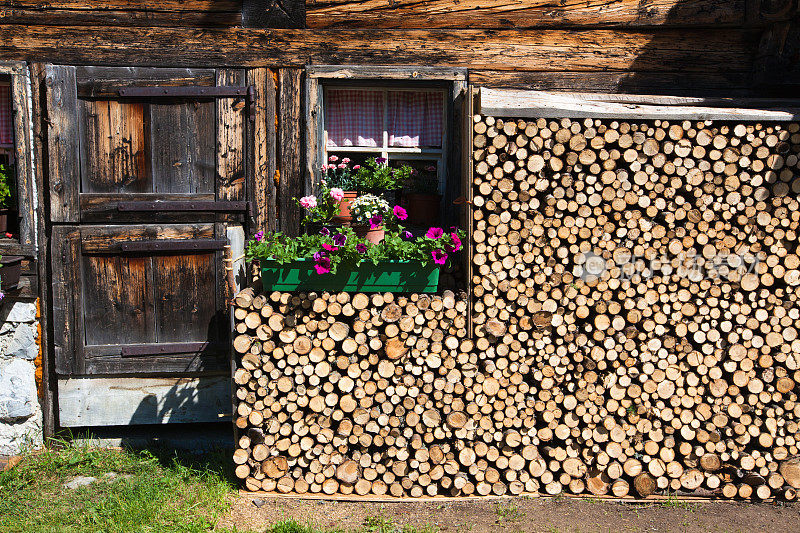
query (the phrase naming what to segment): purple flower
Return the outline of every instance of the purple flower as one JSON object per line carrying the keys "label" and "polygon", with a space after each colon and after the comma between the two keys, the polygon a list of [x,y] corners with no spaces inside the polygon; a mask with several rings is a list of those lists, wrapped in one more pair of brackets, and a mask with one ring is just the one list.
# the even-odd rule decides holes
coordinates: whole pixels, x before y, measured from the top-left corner
{"label": "purple flower", "polygon": [[370,229],[379,229],[381,226],[382,221],[383,223],[383,217],[380,215],[374,215],[374,216],[370,218],[369,223],[370,221]]}
{"label": "purple flower", "polygon": [[367,245],[364,243],[358,243],[356,246],[356,248],[357,252],[362,254],[366,253],[367,249]]}
{"label": "purple flower", "polygon": [[406,220],[408,218],[407,211],[403,208],[400,206],[394,206],[393,211],[394,214],[396,218],[402,221],[402,220]]}
{"label": "purple flower", "polygon": [[413,234],[409,231],[408,230],[404,230],[401,235],[404,240],[410,240],[413,238]]}
{"label": "purple flower", "polygon": [[329,257],[325,256],[319,258],[314,266],[316,273],[319,275],[325,274],[330,272],[331,261]]}
{"label": "purple flower", "polygon": [[348,238],[343,234],[342,233],[338,233],[333,236],[333,243],[337,246],[343,246]]}
{"label": "purple flower", "polygon": [[322,246],[324,250],[329,251],[334,251],[338,250],[338,247],[325,243],[323,243]]}
{"label": "purple flower", "polygon": [[453,241],[453,246],[446,245],[446,247],[447,251],[451,253],[457,251],[461,249],[462,243],[460,239],[456,233],[451,233],[451,238]]}
{"label": "purple flower", "polygon": [[326,252],[322,251],[317,251],[313,256],[314,260],[318,262],[320,261],[327,256]]}
{"label": "purple flower", "polygon": [[387,161],[387,159],[382,157],[379,157],[375,159],[376,163],[381,164],[385,164]]}
{"label": "purple flower", "polygon": [[442,228],[434,227],[430,227],[426,234],[426,237],[430,239],[438,239],[442,237],[444,233]]}
{"label": "purple flower", "polygon": [[446,262],[448,256],[442,249],[436,249],[431,252],[435,264],[444,265]]}
{"label": "purple flower", "polygon": [[320,234],[324,236],[329,236],[331,232],[330,231],[327,227],[324,227],[320,230]]}
{"label": "purple flower", "polygon": [[258,231],[254,236],[255,240],[260,242],[261,241],[262,241],[264,236],[264,232],[262,231]]}

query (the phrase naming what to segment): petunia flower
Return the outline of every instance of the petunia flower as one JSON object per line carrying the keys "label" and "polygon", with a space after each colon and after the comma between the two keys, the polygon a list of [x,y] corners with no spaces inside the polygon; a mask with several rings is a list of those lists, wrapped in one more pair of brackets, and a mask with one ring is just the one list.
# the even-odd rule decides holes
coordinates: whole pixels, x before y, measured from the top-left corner
{"label": "petunia flower", "polygon": [[338,157],[334,155],[331,155],[329,158],[329,162],[334,163],[338,161]]}
{"label": "petunia flower", "polygon": [[327,227],[324,227],[320,230],[320,234],[324,236],[329,236],[331,232],[330,231]]}
{"label": "petunia flower", "polygon": [[319,275],[330,273],[331,269],[331,261],[329,257],[325,256],[319,258],[314,266],[316,273]]}
{"label": "petunia flower", "polygon": [[430,239],[438,239],[442,237],[444,233],[442,228],[434,227],[430,227],[426,234],[426,237]]}
{"label": "petunia flower", "polygon": [[442,249],[436,249],[431,252],[435,264],[444,265],[446,262],[448,255]]}
{"label": "petunia flower", "polygon": [[344,191],[340,188],[333,188],[331,189],[330,189],[329,193],[332,199],[336,201],[341,201],[344,197]]}
{"label": "petunia flower", "polygon": [[260,242],[261,241],[262,241],[264,236],[264,232],[262,231],[258,231],[254,236],[255,240]]}
{"label": "petunia flower", "polygon": [[456,233],[451,233],[451,238],[453,241],[453,246],[446,245],[447,252],[451,253],[459,251],[461,249],[462,243],[460,239]]}
{"label": "petunia flower", "polygon": [[324,250],[329,251],[337,251],[339,247],[324,243],[323,242],[322,246]]}
{"label": "petunia flower", "polygon": [[410,240],[413,238],[413,234],[409,231],[408,230],[404,230],[401,235],[401,237],[405,240]]}
{"label": "petunia flower", "polygon": [[317,207],[317,200],[315,196],[306,196],[300,199],[300,205],[306,209],[311,209]]}
{"label": "petunia flower", "polygon": [[363,243],[358,243],[356,246],[356,248],[357,252],[363,254],[367,252],[367,245]]}
{"label": "petunia flower", "polygon": [[381,164],[383,164],[387,162],[387,159],[382,157],[379,157],[375,159],[376,163]]}
{"label": "petunia flower", "polygon": [[336,246],[344,246],[344,243],[345,245],[347,239],[346,235],[345,235],[341,233],[338,233],[333,236],[332,240]]}
{"label": "petunia flower", "polygon": [[394,206],[393,211],[394,214],[396,218],[402,221],[402,220],[406,220],[408,217],[407,212],[403,207],[399,206]]}
{"label": "petunia flower", "polygon": [[370,225],[370,229],[379,229],[381,226],[382,221],[383,223],[383,218],[381,215],[377,214],[369,219]]}

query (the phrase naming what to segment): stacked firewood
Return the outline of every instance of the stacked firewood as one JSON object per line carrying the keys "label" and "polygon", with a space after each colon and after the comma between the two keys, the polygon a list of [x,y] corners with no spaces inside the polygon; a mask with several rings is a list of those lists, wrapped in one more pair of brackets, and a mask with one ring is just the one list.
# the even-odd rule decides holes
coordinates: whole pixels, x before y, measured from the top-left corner
{"label": "stacked firewood", "polygon": [[[794,500],[800,485],[800,405],[796,383],[800,380],[800,269],[797,234],[800,223],[800,125],[785,124],[588,120],[522,120],[475,116],[469,307],[465,295],[306,293],[240,293],[235,302],[237,474],[251,490],[405,496],[519,494],[529,492],[632,496],[669,493]],[[468,313],[475,333],[469,337]]]}
{"label": "stacked firewood", "polygon": [[[800,254],[797,249],[800,220],[800,126],[796,124],[739,124],[700,122],[514,119],[474,116],[472,304],[476,351],[484,380],[492,378],[504,398],[487,396],[498,433],[514,410],[532,405],[534,426],[524,437],[542,455],[524,465],[547,494],[559,492],[646,496],[659,491],[741,497],[794,499],[800,484],[798,461],[800,411],[796,383],[800,378],[800,340],[797,332],[800,315]],[[519,450],[522,442],[501,450]]]}

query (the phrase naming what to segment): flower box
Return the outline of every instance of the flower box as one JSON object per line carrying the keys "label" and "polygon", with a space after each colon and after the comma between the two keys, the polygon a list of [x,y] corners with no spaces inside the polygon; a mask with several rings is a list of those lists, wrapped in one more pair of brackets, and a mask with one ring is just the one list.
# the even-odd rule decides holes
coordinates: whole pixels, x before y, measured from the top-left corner
{"label": "flower box", "polygon": [[356,292],[437,292],[439,276],[439,266],[433,263],[423,266],[419,262],[401,261],[381,261],[376,265],[366,260],[354,269],[341,264],[335,274],[317,274],[314,269],[314,260],[300,260],[281,265],[275,261],[267,261],[261,260],[261,277],[263,290],[294,291],[333,291]]}
{"label": "flower box", "polygon": [[0,290],[5,291],[11,291],[17,288],[21,276],[22,258],[21,256],[2,256],[0,259]]}

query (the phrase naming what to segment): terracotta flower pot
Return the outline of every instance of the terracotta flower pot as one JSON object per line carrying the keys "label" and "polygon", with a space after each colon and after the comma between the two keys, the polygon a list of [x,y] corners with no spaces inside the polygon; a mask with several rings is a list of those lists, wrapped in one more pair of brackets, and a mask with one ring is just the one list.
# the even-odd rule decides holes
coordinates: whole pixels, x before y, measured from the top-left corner
{"label": "terracotta flower pot", "polygon": [[352,222],[352,215],[350,209],[350,203],[358,197],[357,191],[344,191],[344,198],[339,203],[339,214],[334,216],[333,220],[340,223],[348,223]]}
{"label": "terracotta flower pot", "polygon": [[361,237],[365,237],[367,241],[374,244],[378,244],[383,240],[385,235],[385,230],[383,226],[377,229],[371,229],[369,225],[358,225],[352,227],[357,236]]}
{"label": "terracotta flower pot", "polygon": [[408,223],[415,225],[428,226],[434,225],[438,221],[440,209],[441,195],[435,194],[411,193],[405,196],[407,203]]}
{"label": "terracotta flower pot", "polygon": [[0,209],[0,235],[4,235],[8,230],[8,221],[11,210],[7,209]]}

